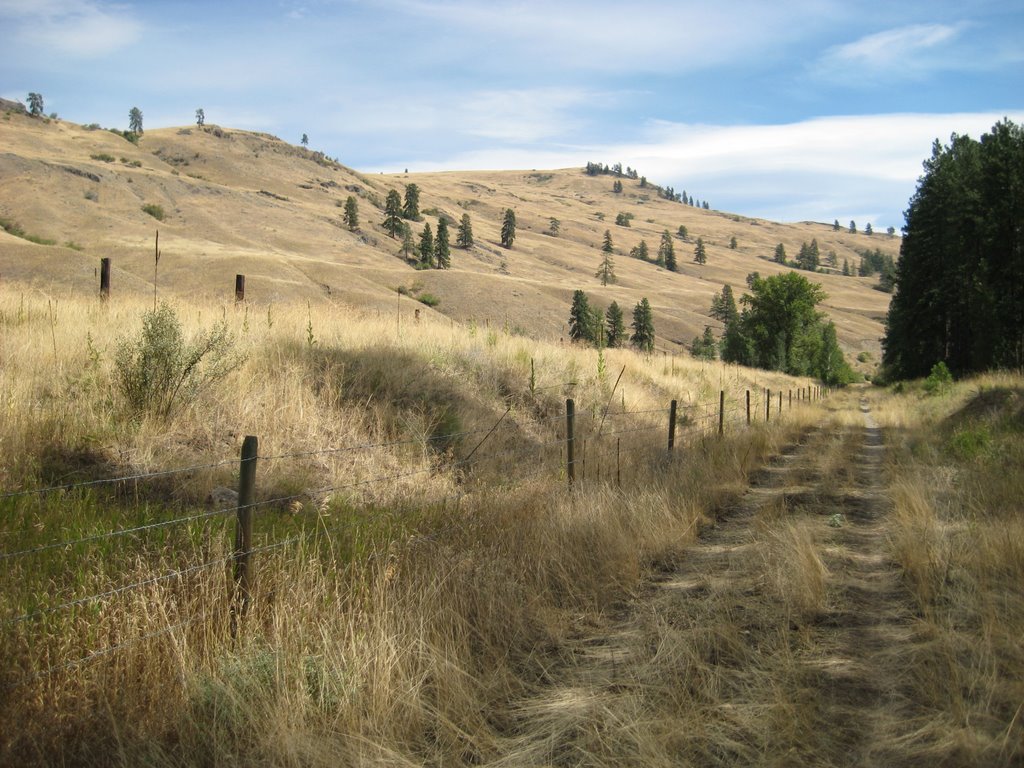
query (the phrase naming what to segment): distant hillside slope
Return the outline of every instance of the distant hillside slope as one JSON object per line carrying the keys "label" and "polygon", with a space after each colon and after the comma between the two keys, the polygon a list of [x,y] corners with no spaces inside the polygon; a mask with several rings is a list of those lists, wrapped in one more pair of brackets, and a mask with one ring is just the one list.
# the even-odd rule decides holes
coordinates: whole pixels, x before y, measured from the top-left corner
{"label": "distant hillside slope", "polygon": [[[613,176],[587,176],[582,169],[543,171],[483,171],[365,175],[269,135],[210,126],[145,131],[137,146],[113,132],[7,111],[0,119],[0,218],[43,245],[0,231],[0,279],[63,289],[96,291],[95,271],[101,256],[113,258],[115,291],[152,291],[154,232],[160,229],[159,289],[229,301],[236,272],[246,274],[247,298],[258,303],[319,299],[394,312],[399,286],[440,299],[433,311],[460,321],[509,325],[533,336],[564,337],[572,291],[582,287],[599,307],[616,300],[627,313],[645,295],[653,306],[659,349],[676,350],[715,322],[707,316],[712,297],[728,282],[740,296],[748,273],[772,274],[786,268],[771,261],[778,242],[795,258],[802,244],[816,238],[823,258],[831,251],[856,268],[862,250],[879,248],[896,256],[899,239],[835,231],[829,223],[781,224],[687,206],[659,198],[656,191],[624,177],[622,193],[613,192]],[[476,243],[470,250],[453,249],[451,270],[416,271],[399,253],[400,244],[381,227],[386,194],[417,183],[423,220],[410,224],[417,239],[426,221],[436,230],[438,216],[471,217]],[[812,276],[830,295],[825,308],[837,325],[840,341],[851,357],[865,351],[876,359],[889,295],[874,289],[877,279],[820,274]],[[675,274],[627,255],[643,238],[654,257],[663,231],[671,231],[680,271]],[[618,283],[604,287],[595,276],[605,230],[612,232]],[[499,245],[500,221],[506,208],[515,209],[518,227],[513,249]],[[359,200],[360,232],[349,232],[342,223],[343,203],[350,194]],[[707,265],[692,261],[697,237],[706,243]],[[614,224],[619,212],[633,215],[629,228]],[[160,222],[142,208],[158,205],[165,217]],[[558,236],[549,235],[551,217],[560,221]],[[685,241],[676,235],[681,224],[689,231]],[[656,179],[657,168],[640,170]]]}

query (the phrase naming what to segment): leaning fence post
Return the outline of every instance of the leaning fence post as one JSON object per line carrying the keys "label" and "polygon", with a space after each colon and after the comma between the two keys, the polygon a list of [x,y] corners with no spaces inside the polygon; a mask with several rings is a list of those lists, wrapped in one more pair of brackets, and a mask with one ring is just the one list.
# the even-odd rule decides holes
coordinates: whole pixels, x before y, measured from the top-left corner
{"label": "leaning fence post", "polygon": [[234,576],[236,591],[236,598],[232,606],[231,617],[231,636],[236,637],[238,616],[245,616],[251,596],[252,583],[251,562],[252,538],[252,508],[255,498],[256,467],[258,451],[258,439],[254,436],[246,436],[242,444],[241,453],[234,558]]}
{"label": "leaning fence post", "polygon": [[725,401],[725,394],[724,390],[720,390],[719,415],[718,433],[721,437],[724,433],[724,423]]}
{"label": "leaning fence post", "polygon": [[108,257],[101,258],[100,273],[100,297],[103,302],[109,299],[110,291],[110,273],[111,259]]}
{"label": "leaning fence post", "polygon": [[566,436],[567,458],[567,468],[568,482],[571,489],[575,480],[575,457],[574,434],[575,410],[574,400],[570,398],[566,400]]}
{"label": "leaning fence post", "polygon": [[751,425],[751,400],[750,391],[748,388],[746,391],[746,423],[748,427]]}
{"label": "leaning fence post", "polygon": [[668,450],[671,451],[674,449],[677,414],[677,400],[673,399],[670,404],[668,435]]}

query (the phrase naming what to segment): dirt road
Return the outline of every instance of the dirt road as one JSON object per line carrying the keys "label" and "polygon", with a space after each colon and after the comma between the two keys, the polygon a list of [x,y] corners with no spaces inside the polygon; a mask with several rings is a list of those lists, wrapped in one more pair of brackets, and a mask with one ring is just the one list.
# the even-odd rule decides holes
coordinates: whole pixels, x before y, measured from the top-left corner
{"label": "dirt road", "polygon": [[750,478],[750,486],[737,504],[721,512],[670,570],[660,575],[623,613],[582,634],[554,673],[555,686],[521,705],[516,736],[502,765],[892,765],[897,759],[891,748],[912,726],[912,715],[893,650],[910,638],[912,608],[888,551],[884,436],[863,402],[859,411],[809,431]]}

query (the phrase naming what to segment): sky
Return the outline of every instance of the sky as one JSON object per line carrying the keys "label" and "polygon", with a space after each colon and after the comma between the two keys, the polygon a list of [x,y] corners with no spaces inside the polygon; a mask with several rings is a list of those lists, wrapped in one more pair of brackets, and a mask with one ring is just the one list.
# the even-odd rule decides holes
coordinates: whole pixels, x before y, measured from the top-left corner
{"label": "sky", "polygon": [[788,222],[805,220],[901,228],[905,210],[936,138],[947,144],[952,133],[979,137],[1003,117],[1024,124],[1024,3],[1019,0],[844,0],[336,0],[118,0],[0,0],[0,97],[26,101],[29,91],[43,94],[46,111],[76,122],[127,128],[129,109],[139,107],[147,129],[191,124],[202,107],[208,124],[269,132],[295,144],[306,133],[311,147],[363,172],[564,168],[592,162],[619,163],[720,210]]}

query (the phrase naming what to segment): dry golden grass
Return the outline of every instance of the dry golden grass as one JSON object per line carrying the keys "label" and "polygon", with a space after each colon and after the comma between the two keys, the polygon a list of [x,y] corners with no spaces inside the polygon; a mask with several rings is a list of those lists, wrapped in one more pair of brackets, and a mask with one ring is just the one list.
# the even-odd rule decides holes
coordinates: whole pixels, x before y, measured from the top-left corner
{"label": "dry golden grass", "polygon": [[[579,169],[527,172],[477,171],[367,176],[341,166],[316,164],[311,153],[263,134],[213,128],[147,130],[136,146],[107,131],[90,131],[66,121],[44,121],[13,115],[0,122],[0,141],[7,152],[0,160],[0,216],[19,223],[26,232],[57,241],[52,247],[34,245],[0,231],[0,274],[3,278],[91,294],[96,290],[95,270],[99,257],[112,257],[114,297],[152,291],[154,230],[159,228],[162,255],[158,283],[163,292],[217,302],[231,298],[236,273],[247,274],[247,295],[259,304],[315,302],[390,313],[398,286],[418,287],[442,300],[435,310],[421,307],[423,314],[496,327],[508,325],[549,341],[564,337],[572,292],[581,287],[602,307],[614,300],[627,311],[645,295],[653,306],[659,349],[677,350],[716,322],[708,317],[711,298],[728,282],[739,297],[748,273],[773,274],[781,268],[770,259],[780,241],[794,259],[802,243],[817,239],[823,256],[832,251],[856,267],[859,250],[879,248],[896,255],[900,240],[832,231],[831,224],[781,224],[667,202],[627,178],[623,194],[613,194],[611,176],[588,177]],[[469,251],[453,250],[452,270],[413,271],[397,254],[399,244],[383,231],[381,207],[388,191],[411,183],[421,187],[421,210],[433,227],[442,213],[458,221],[465,212],[471,216],[478,245]],[[872,356],[862,369],[873,369],[889,295],[872,289],[875,279],[816,274],[829,296],[825,304],[851,362],[862,351]],[[663,230],[675,234],[681,224],[688,228],[689,240],[674,238],[679,274],[627,257],[642,238],[655,254]],[[602,287],[595,276],[604,230],[611,230],[616,250],[617,285]],[[353,233],[341,226],[341,204],[350,193],[359,199],[361,232]],[[504,209],[515,209],[519,226],[513,250],[498,245]],[[707,245],[708,265],[693,264],[693,248],[699,236]],[[141,210],[144,204],[159,204],[168,215],[160,223]],[[629,228],[613,224],[619,211],[635,215]],[[562,222],[557,238],[547,234],[551,216]],[[423,224],[411,223],[417,236]]]}

